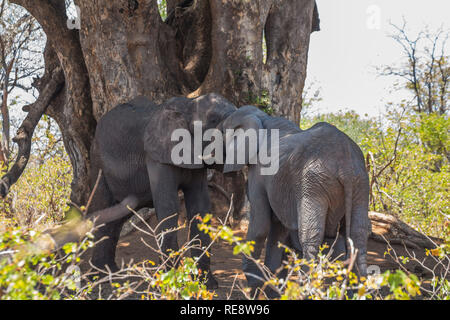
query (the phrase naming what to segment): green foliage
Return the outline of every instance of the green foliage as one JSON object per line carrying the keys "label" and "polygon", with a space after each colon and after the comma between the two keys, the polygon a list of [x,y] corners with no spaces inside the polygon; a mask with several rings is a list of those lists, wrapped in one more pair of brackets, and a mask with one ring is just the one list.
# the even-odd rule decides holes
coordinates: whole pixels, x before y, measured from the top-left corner
{"label": "green foliage", "polygon": [[159,12],[162,20],[165,21],[167,17],[167,4],[166,0],[158,0],[157,3]]}
{"label": "green foliage", "polygon": [[[27,230],[20,227],[14,227],[5,232],[0,233],[0,275],[0,300],[33,300],[76,299],[80,298],[89,291],[88,287],[82,291],[78,291],[77,277],[76,272],[77,269],[73,268],[74,272],[67,272],[69,265],[76,266],[80,261],[79,256],[81,252],[92,246],[92,242],[88,241],[84,241],[80,244],[66,244],[64,248],[65,256],[58,259],[54,253],[41,253],[36,255],[30,254],[25,249],[34,241],[38,238],[39,234],[31,230]],[[6,257],[5,252],[16,252]],[[77,291],[77,295],[73,294]]]}
{"label": "green foliage", "polygon": [[[79,243],[68,243],[63,246],[58,254],[36,249],[40,240],[44,239],[44,235],[22,227],[12,227],[7,231],[0,234],[0,300],[5,299],[43,300],[52,299],[91,299],[96,297],[92,295],[92,290],[101,286],[106,281],[98,276],[93,277],[93,283],[87,274],[81,274],[81,255],[89,248],[93,246],[92,233],[88,233],[86,238]],[[189,249],[189,245],[169,254],[169,260],[165,260],[167,265],[174,263],[176,258],[180,257],[176,267],[164,267],[148,260],[138,264],[132,264],[122,269],[115,275],[108,275],[107,285],[112,288],[112,292],[108,298],[122,298],[135,292],[141,292],[141,299],[212,299],[215,293],[206,290],[204,272],[197,267],[196,260],[183,256]],[[124,282],[119,280],[128,277],[140,279],[133,283],[128,280]],[[142,292],[140,288],[143,282],[147,289]]]}
{"label": "green foliage", "polygon": [[341,112],[335,113],[323,114],[312,117],[304,117],[301,119],[300,128],[305,129],[312,127],[315,123],[322,122],[327,122],[332,124],[345,133],[360,146],[364,141],[365,138],[370,135],[375,134],[375,132],[371,132],[371,128],[377,127],[377,122],[373,119],[362,118],[361,116],[354,111],[349,111],[345,112],[339,111]]}
{"label": "green foliage", "polygon": [[435,295],[435,299],[438,300],[450,300],[450,281],[447,279],[443,277],[434,277],[431,281],[432,288],[436,288],[439,290],[436,290]]}
{"label": "green foliage", "polygon": [[383,275],[381,285],[387,285],[389,288],[391,293],[385,299],[408,300],[412,297],[414,297],[421,294],[420,289],[420,283],[418,278],[413,274],[408,275],[404,272],[400,270],[396,270],[394,273],[388,270]]}
{"label": "green foliage", "polygon": [[250,255],[254,248],[254,241],[244,242],[241,237],[235,236],[233,230],[229,227],[225,225],[219,225],[218,227],[214,227],[207,222],[211,222],[212,214],[207,214],[201,221],[201,222],[198,226],[199,230],[204,232],[210,236],[214,241],[218,238],[224,240],[230,244],[234,244],[233,253],[235,255],[242,253]]}
{"label": "green foliage", "polygon": [[165,271],[161,270],[156,273],[155,278],[151,283],[152,288],[157,288],[159,295],[152,293],[149,295],[153,298],[176,300],[174,299],[182,299],[186,300],[191,299],[204,299],[211,300],[214,294],[207,290],[200,277],[202,270],[198,269],[195,261],[191,258],[184,258],[178,267]]}
{"label": "green foliage", "polygon": [[56,157],[62,158],[66,157],[67,158],[62,140],[62,136],[59,130],[55,121],[47,115],[43,115],[36,128],[32,140],[32,153],[33,157],[32,160],[37,163],[42,163],[48,159]]}
{"label": "green foliage", "polygon": [[37,161],[32,161],[25,170],[20,179],[12,187],[7,197],[0,201],[0,217],[7,218],[16,224],[30,227],[40,223],[41,226],[59,221],[63,218],[63,214],[68,208],[72,175],[72,171],[70,162],[66,156],[55,156],[40,163]]}
{"label": "green foliage", "polygon": [[256,106],[257,107],[269,115],[273,115],[274,111],[271,105],[271,101],[269,92],[267,90],[263,89],[260,93],[259,95],[255,94],[252,92],[248,92],[247,103],[247,104]]}
{"label": "green foliage", "polygon": [[[353,300],[380,299],[389,300],[393,299],[398,300],[408,300],[421,294],[420,289],[420,282],[414,274],[407,274],[399,269],[394,273],[387,271],[381,274],[377,274],[366,277],[358,277],[352,271],[345,267],[341,261],[336,261],[330,260],[328,256],[323,253],[322,248],[316,261],[306,261],[302,259],[298,259],[294,253],[288,249],[289,257],[289,262],[284,266],[288,270],[288,274],[296,275],[285,282],[278,280],[278,285],[283,293],[281,297],[282,300],[312,299],[313,300],[335,300],[340,299]],[[392,294],[382,295],[382,288],[388,288]],[[269,282],[277,285],[277,279],[271,279]],[[308,271],[304,272],[305,266]]]}
{"label": "green foliage", "polygon": [[[376,274],[366,277],[358,277],[341,261],[331,260],[329,255],[323,253],[327,246],[322,246],[316,260],[308,261],[299,258],[296,252],[286,247],[287,258],[283,265],[289,275],[285,281],[265,270],[265,286],[269,286],[279,292],[282,300],[301,299],[328,300],[343,299],[361,300],[370,299],[409,299],[421,296],[421,281],[414,275],[398,270],[394,272],[388,271],[382,274]],[[67,264],[77,266],[80,262],[80,254],[93,245],[92,241],[85,239],[80,244],[68,243],[62,247],[64,257],[57,259],[54,253],[33,254],[31,250],[20,250],[35,242],[39,235],[34,231],[20,227],[11,228],[0,235],[0,289],[0,299],[89,299],[94,287],[99,284],[89,282],[84,287],[80,287],[80,282],[74,272],[67,272]],[[204,284],[203,271],[198,269],[195,259],[184,256],[191,246],[187,244],[177,251],[170,252],[162,266],[148,260],[122,269],[118,274],[107,276],[114,292],[109,296],[120,299],[136,292],[141,294],[141,299],[212,299],[215,292],[208,291]],[[254,260],[251,256],[254,249],[254,242],[248,242],[235,235],[231,229],[224,224],[217,226],[211,224],[212,215],[206,215],[198,225],[200,229],[210,235],[213,241],[220,239],[234,246],[233,253],[245,255],[263,268],[260,260]],[[449,284],[447,280],[439,277],[434,277],[431,284],[438,289],[434,294],[434,298],[449,299]],[[429,254],[445,259],[448,246],[444,245],[438,248],[430,250]],[[135,284],[129,281],[116,282],[115,279],[124,279],[125,277],[136,278]],[[17,251],[9,257],[5,257],[5,252]],[[179,258],[176,267],[167,268]],[[147,289],[139,291],[142,284]],[[204,253],[208,254],[209,247],[204,249]],[[382,293],[385,287],[390,293]]]}

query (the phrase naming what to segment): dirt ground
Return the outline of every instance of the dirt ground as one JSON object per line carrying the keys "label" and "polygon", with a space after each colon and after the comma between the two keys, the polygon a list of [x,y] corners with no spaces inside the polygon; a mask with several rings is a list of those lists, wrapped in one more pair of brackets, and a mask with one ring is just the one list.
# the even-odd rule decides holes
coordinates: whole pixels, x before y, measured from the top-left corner
{"label": "dirt ground", "polygon": [[[212,271],[219,283],[219,287],[216,291],[216,299],[243,299],[244,297],[239,287],[245,287],[245,277],[241,270],[241,257],[233,255],[233,247],[225,242],[220,240],[213,244],[212,248],[211,265]],[[116,256],[116,262],[120,265],[122,261],[126,264],[132,260],[138,262],[148,259],[154,261],[158,261],[158,257],[143,241],[154,244],[153,239],[138,230],[134,230],[121,238],[118,245]],[[381,271],[398,269],[398,264],[391,258],[385,254],[388,248],[387,244],[381,243],[373,240],[369,240],[368,247],[368,265],[372,265],[379,266]],[[418,250],[404,247],[400,245],[392,245],[393,248],[398,256],[409,256],[413,254],[427,265],[432,266],[431,259],[425,255],[424,249]],[[405,265],[408,270],[422,277],[427,277],[427,272],[421,267],[415,263],[410,262]],[[240,224],[233,228],[235,235],[239,236],[245,239],[246,229],[246,219],[243,219]],[[187,234],[186,230],[180,230],[178,236],[179,245],[186,241]],[[147,221],[154,228],[157,224],[156,218],[153,214]],[[218,217],[223,219],[227,210],[224,205],[223,208],[214,208],[221,212]],[[180,223],[184,221],[181,214]]]}
{"label": "dirt ground", "polygon": [[[212,245],[211,267],[212,271],[219,283],[219,287],[216,291],[217,299],[242,299],[243,297],[238,289],[231,290],[236,277],[236,285],[238,285],[240,280],[244,284],[245,278],[241,270],[241,257],[233,255],[233,246],[228,244],[223,241],[217,241]],[[158,257],[141,239],[154,246],[154,240],[148,236],[139,231],[134,231],[120,239],[117,249],[116,256],[116,261],[119,265],[122,260],[126,263],[132,259],[137,262],[147,259],[154,261],[158,261]],[[184,229],[178,231],[178,241],[180,245],[187,239],[187,233]],[[245,238],[245,231],[235,227],[235,235]],[[152,227],[157,225],[156,220],[153,216],[149,222]]]}

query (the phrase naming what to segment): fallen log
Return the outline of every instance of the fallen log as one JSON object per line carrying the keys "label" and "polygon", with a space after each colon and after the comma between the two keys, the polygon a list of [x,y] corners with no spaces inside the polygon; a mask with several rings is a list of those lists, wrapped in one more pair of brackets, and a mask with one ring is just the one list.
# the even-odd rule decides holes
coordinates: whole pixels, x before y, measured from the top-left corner
{"label": "fallen log", "polygon": [[376,241],[384,243],[388,242],[392,244],[398,244],[403,245],[417,249],[422,248],[432,249],[442,243],[442,239],[431,237],[421,233],[394,216],[377,212],[370,211],[369,216],[372,226],[372,231],[370,235],[370,238]]}

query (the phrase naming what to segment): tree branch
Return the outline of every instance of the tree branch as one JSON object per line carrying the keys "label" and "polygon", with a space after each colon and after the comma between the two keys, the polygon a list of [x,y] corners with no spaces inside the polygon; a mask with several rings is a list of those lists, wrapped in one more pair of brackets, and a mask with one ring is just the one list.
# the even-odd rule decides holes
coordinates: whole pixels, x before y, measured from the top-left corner
{"label": "tree branch", "polygon": [[17,131],[17,135],[13,139],[13,141],[18,144],[18,152],[15,163],[8,172],[4,175],[0,181],[0,196],[5,197],[9,191],[10,186],[16,182],[24,170],[28,162],[30,155],[32,138],[34,130],[36,126],[52,100],[60,91],[64,85],[64,75],[61,68],[57,68],[52,71],[52,76],[48,82],[44,85],[37,101],[32,106],[28,114]]}

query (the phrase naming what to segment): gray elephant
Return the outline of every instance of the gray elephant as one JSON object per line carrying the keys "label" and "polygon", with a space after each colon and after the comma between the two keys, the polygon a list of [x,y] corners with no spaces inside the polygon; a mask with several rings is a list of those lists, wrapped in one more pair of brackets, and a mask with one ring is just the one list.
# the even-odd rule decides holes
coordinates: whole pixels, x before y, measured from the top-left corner
{"label": "gray elephant", "polygon": [[[302,250],[304,259],[314,258],[318,253],[319,247],[326,238],[335,238],[338,233],[352,239],[354,246],[359,252],[356,262],[360,275],[365,275],[367,267],[366,262],[367,242],[370,225],[368,215],[369,182],[363,154],[358,146],[349,137],[332,125],[325,123],[319,123],[304,131],[290,121],[283,118],[271,117],[254,106],[243,106],[233,113],[220,125],[223,133],[230,129],[244,129],[235,131],[235,138],[227,140],[226,153],[235,153],[234,159],[237,159],[238,150],[242,150],[237,138],[249,129],[268,129],[267,138],[258,135],[257,146],[253,151],[248,147],[245,156],[245,163],[230,162],[224,164],[224,173],[239,170],[248,163],[248,197],[251,205],[247,241],[255,241],[254,257],[259,258],[264,242],[267,237],[265,264],[273,273],[279,268],[282,261],[283,249],[278,247],[278,242],[287,243]],[[258,160],[250,164],[250,159],[255,159],[267,145],[270,152],[279,152],[278,171],[274,174],[263,175],[261,169],[268,167]],[[262,277],[259,269],[249,260],[244,257],[243,266],[249,286],[255,288],[262,284],[255,276]],[[276,134],[270,129],[278,129],[278,148],[272,141],[271,135]]]}
{"label": "gray elephant", "polygon": [[[88,213],[108,222],[95,233],[96,241],[106,235],[107,239],[97,244],[93,250],[92,263],[102,269],[106,266],[113,270],[117,269],[115,262],[115,251],[121,229],[124,223],[131,215],[126,206],[137,209],[144,207],[154,207],[159,221],[166,219],[161,229],[173,228],[177,226],[178,217],[167,218],[179,212],[178,190],[183,190],[188,220],[198,214],[202,215],[210,211],[210,203],[206,173],[206,164],[201,161],[195,164],[192,158],[191,163],[173,164],[171,156],[172,149],[179,142],[171,141],[171,133],[176,129],[186,129],[192,134],[194,121],[201,121],[203,130],[216,127],[223,119],[236,110],[235,106],[224,98],[216,94],[209,94],[193,99],[179,97],[171,99],[158,106],[144,97],[139,97],[127,103],[119,105],[104,115],[98,123],[91,151],[92,167],[92,187],[96,183],[100,168],[102,172]],[[172,231],[163,238],[163,250],[178,248],[176,233]],[[191,228],[191,237],[198,236],[204,247],[210,243],[209,236],[195,228]],[[209,271],[210,261],[204,254],[198,264],[201,269]],[[218,283],[208,271],[207,287],[216,288]],[[191,254],[197,255],[198,251]]]}

